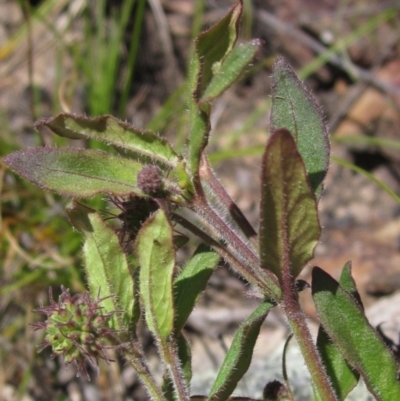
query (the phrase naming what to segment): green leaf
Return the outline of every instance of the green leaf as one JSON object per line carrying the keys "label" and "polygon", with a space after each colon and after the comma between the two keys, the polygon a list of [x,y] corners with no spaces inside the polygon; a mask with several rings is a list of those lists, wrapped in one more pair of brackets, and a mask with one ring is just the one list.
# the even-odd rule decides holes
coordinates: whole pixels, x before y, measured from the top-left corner
{"label": "green leaf", "polygon": [[131,157],[135,156],[144,157],[154,162],[158,162],[166,166],[174,167],[178,161],[178,157],[168,142],[151,131],[138,129],[126,122],[123,122],[112,116],[108,115],[101,116],[94,118],[65,113],[62,113],[53,118],[43,119],[36,122],[35,127],[40,131],[41,127],[46,127],[50,129],[59,136],[74,139],[94,139],[116,147],[121,150],[126,150]]}
{"label": "green leaf", "polygon": [[321,196],[322,184],[327,172],[329,164],[330,145],[326,127],[318,105],[313,97],[302,82],[297,77],[292,69],[283,58],[279,58],[274,66],[273,73],[273,80],[271,122],[271,132],[278,128],[285,128],[291,132],[297,143],[298,150],[302,156],[304,162],[311,186],[317,197]]}
{"label": "green leaf", "polygon": [[215,74],[216,74],[221,66],[223,60],[233,48],[236,42],[238,34],[238,26],[243,7],[240,1],[219,21],[209,29],[199,34],[195,41],[195,49],[191,67],[191,89],[195,99],[199,100]]}
{"label": "green leaf", "polygon": [[220,68],[213,76],[209,84],[205,90],[200,100],[200,103],[206,103],[211,101],[219,96],[238,79],[248,65],[253,59],[261,46],[260,40],[254,40],[249,43],[241,44],[234,48],[224,59]]}
{"label": "green leaf", "polygon": [[113,316],[114,328],[118,330],[125,330],[129,329],[133,322],[134,302],[134,281],[129,268],[126,256],[121,247],[117,236],[113,230],[108,226],[104,222],[99,215],[89,208],[74,201],[67,209],[67,213],[74,227],[84,234],[85,238],[85,243],[83,249],[85,269],[91,296],[96,299],[99,293],[101,297],[110,297],[102,302],[103,312],[106,313],[117,311],[117,313]]}
{"label": "green leaf", "polygon": [[189,102],[190,124],[189,153],[190,170],[192,175],[196,176],[198,172],[200,159],[202,152],[207,145],[210,128],[210,115],[211,109],[208,104],[203,104],[201,108],[198,102],[211,81],[214,75],[218,73],[224,59],[232,49],[237,40],[239,19],[242,11],[242,2],[240,2],[230,10],[228,14],[215,25],[208,30],[198,35],[195,41],[195,47],[190,65],[189,80],[190,95]]}
{"label": "green leaf", "polygon": [[387,401],[400,400],[400,384],[397,379],[398,369],[393,356],[377,332],[368,322],[361,307],[353,296],[343,288],[328,274],[319,268],[315,267],[312,273],[312,293],[320,321],[328,335],[351,366],[361,374],[370,392],[380,401]]}
{"label": "green leaf", "polygon": [[290,269],[293,277],[297,276],[305,265],[313,256],[314,249],[318,241],[320,233],[316,199],[308,183],[307,176],[302,158],[297,149],[296,144],[291,134],[286,129],[278,129],[270,137],[263,156],[262,169],[261,217],[259,238],[260,244],[260,258],[261,266],[275,273],[278,277],[282,277],[282,269]]}
{"label": "green leaf", "polygon": [[259,334],[260,329],[266,317],[275,304],[266,300],[258,306],[256,310],[242,323],[236,332],[233,341],[207,399],[211,401],[225,401],[232,393],[235,389],[239,381],[247,371],[250,365],[255,344]]}
{"label": "green leaf", "polygon": [[220,259],[220,256],[216,253],[212,251],[205,245],[200,245],[191,259],[187,263],[182,271],[175,280],[174,285],[176,318],[175,327],[176,331],[180,331],[183,327],[202,291],[204,291],[208,281]]}
{"label": "green leaf", "polygon": [[138,233],[135,246],[138,260],[140,267],[140,295],[144,306],[146,321],[151,332],[161,341],[166,340],[173,330],[174,318],[174,314],[173,293],[172,289],[173,281],[173,274],[175,262],[175,252],[173,244],[173,233],[172,228],[164,211],[160,209],[147,219]]}
{"label": "green leaf", "polygon": [[25,150],[12,153],[3,159],[4,163],[27,180],[42,188],[56,192],[62,195],[78,198],[87,198],[99,193],[104,193],[116,195],[126,195],[132,193],[141,196],[145,196],[137,187],[137,175],[143,166],[135,161],[115,156],[96,150],[92,150],[65,148],[40,147],[38,148],[29,148]]}
{"label": "green leaf", "polygon": [[356,284],[352,276],[352,265],[351,261],[350,261],[345,264],[345,265],[342,270],[341,275],[339,281],[339,283],[343,289],[350,293],[357,301],[361,308],[363,308],[363,304],[359,293],[357,289]]}
{"label": "green leaf", "polygon": [[[321,357],[324,366],[339,400],[344,400],[352,389],[357,385],[359,378],[359,373],[352,369],[336,346],[330,339],[328,335],[322,326],[320,326],[317,338],[317,347]],[[353,279],[351,275],[351,262],[347,262],[343,269],[339,282],[343,289],[350,293],[357,299],[359,299],[359,303],[361,306],[361,301]],[[316,399],[322,401],[318,396],[316,392]]]}

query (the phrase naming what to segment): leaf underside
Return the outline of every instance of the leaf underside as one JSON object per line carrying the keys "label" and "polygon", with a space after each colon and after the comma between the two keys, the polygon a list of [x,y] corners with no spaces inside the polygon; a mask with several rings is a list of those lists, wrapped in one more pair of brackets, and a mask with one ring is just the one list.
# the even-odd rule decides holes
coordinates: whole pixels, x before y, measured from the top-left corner
{"label": "leaf underside", "polygon": [[320,233],[316,199],[308,183],[307,175],[302,158],[298,151],[292,135],[286,129],[278,129],[271,135],[265,150],[262,161],[261,216],[259,237],[261,253],[260,257],[261,267],[270,270],[281,278],[283,269],[289,269],[293,277],[297,276],[305,265],[313,256],[314,249],[319,239]]}
{"label": "leaf underside", "polygon": [[145,196],[137,187],[137,176],[143,165],[131,160],[96,150],[77,149],[69,148],[38,147],[12,153],[3,159],[4,163],[24,178],[43,189],[51,190],[62,195],[78,198],[86,198],[101,193],[116,195],[126,195],[132,193],[141,196]]}

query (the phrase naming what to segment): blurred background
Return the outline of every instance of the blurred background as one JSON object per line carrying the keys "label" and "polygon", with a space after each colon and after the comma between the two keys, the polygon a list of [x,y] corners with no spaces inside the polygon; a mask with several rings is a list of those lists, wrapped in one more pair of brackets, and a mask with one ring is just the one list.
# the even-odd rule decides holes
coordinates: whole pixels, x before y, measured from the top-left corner
{"label": "blurred background", "polygon": [[[400,2],[396,0],[245,0],[240,41],[262,38],[264,47],[238,83],[214,103],[209,155],[220,179],[254,226],[258,226],[260,157],[269,134],[271,67],[277,56],[284,56],[312,91],[321,107],[330,130],[333,159],[320,205],[323,234],[312,265],[318,265],[337,277],[346,261],[352,260],[354,276],[371,321],[397,342],[400,329],[400,58]],[[186,87],[187,68],[194,36],[223,17],[235,1],[224,0],[0,0],[0,156],[31,146],[74,146],[100,147],[96,143],[71,142],[48,133],[39,134],[32,128],[35,120],[65,111],[91,116],[112,114],[141,128],[149,128],[168,138],[177,149],[184,149],[187,132]],[[67,370],[61,359],[50,359],[50,349],[37,353],[42,334],[28,325],[43,318],[31,312],[40,304],[48,302],[48,287],[53,287],[56,300],[61,284],[75,292],[84,292],[85,282],[80,253],[83,238],[69,224],[64,209],[69,200],[36,188],[0,165],[1,224],[0,229],[0,400],[145,400],[146,396],[133,370],[115,355],[117,363],[101,364],[100,374],[90,370],[91,381],[77,377],[72,367]],[[249,314],[258,301],[246,295],[247,287],[225,266],[220,266],[188,323],[188,333],[193,345],[194,393],[205,393],[238,324]],[[281,352],[288,328],[277,310],[267,320],[256,349],[256,358],[239,391],[258,397],[267,381],[280,377]],[[304,367],[294,345],[289,361],[290,378],[300,400],[310,399]],[[151,338],[145,335],[144,345],[153,369],[162,373]],[[306,290],[301,296],[312,327],[316,327],[317,318]],[[99,210],[107,210],[107,202],[101,196],[86,203]],[[309,280],[309,271],[306,267],[301,277]]]}

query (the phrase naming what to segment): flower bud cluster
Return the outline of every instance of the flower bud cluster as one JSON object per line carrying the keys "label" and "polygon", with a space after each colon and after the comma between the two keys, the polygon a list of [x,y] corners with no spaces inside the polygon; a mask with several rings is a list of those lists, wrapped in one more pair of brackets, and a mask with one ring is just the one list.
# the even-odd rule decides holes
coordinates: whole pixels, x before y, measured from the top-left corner
{"label": "flower bud cluster", "polygon": [[41,307],[35,310],[35,312],[45,314],[48,319],[44,322],[34,324],[35,330],[44,329],[46,333],[44,341],[40,345],[40,351],[49,346],[52,346],[52,357],[62,355],[67,366],[72,364],[76,367],[78,376],[83,372],[89,378],[86,368],[86,361],[89,361],[93,366],[97,366],[99,358],[103,359],[108,363],[110,362],[104,350],[117,347],[103,345],[116,331],[109,328],[107,324],[114,313],[103,314],[100,304],[105,298],[92,300],[89,293],[79,294],[72,296],[69,292],[69,290],[62,287],[62,291],[58,303],[53,300],[51,288],[49,292],[50,305]]}

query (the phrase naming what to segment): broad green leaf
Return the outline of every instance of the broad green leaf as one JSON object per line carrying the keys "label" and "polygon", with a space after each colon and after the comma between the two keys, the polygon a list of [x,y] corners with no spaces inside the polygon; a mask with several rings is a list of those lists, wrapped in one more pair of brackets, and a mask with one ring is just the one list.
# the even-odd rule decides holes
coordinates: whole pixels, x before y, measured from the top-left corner
{"label": "broad green leaf", "polygon": [[175,302],[176,318],[175,327],[176,331],[180,331],[183,327],[202,291],[204,291],[208,281],[220,259],[220,256],[216,253],[212,251],[205,245],[200,245],[193,256],[188,262],[182,271],[175,280],[174,284]]}
{"label": "broad green leaf", "polygon": [[[352,389],[357,385],[359,378],[359,373],[352,369],[349,365],[333,342],[331,340],[322,326],[320,326],[317,338],[317,347],[324,365],[327,373],[331,381],[332,386],[340,400],[344,400]],[[351,264],[349,261],[343,268],[339,283],[344,289],[355,297],[359,299],[359,295],[355,285],[355,283],[351,275]],[[323,401],[316,392],[315,396],[317,400]]]}
{"label": "broad green leaf", "polygon": [[207,400],[218,401],[225,401],[232,393],[235,389],[239,381],[248,370],[252,357],[255,344],[259,334],[260,329],[266,317],[275,304],[266,300],[258,306],[256,310],[242,323],[236,332],[232,343],[212,388]]}
{"label": "broad green leaf", "polygon": [[209,84],[205,90],[200,100],[200,103],[204,103],[209,102],[221,95],[222,93],[238,79],[245,69],[253,59],[260,48],[261,44],[259,40],[254,40],[248,43],[241,44],[234,48],[226,57],[223,61],[220,68],[213,76]]}
{"label": "broad green leaf", "polygon": [[146,321],[149,328],[159,341],[166,340],[173,330],[174,318],[173,289],[173,273],[175,262],[175,252],[173,244],[173,233],[172,228],[164,211],[160,209],[147,219],[138,233],[135,246],[138,260],[140,267],[140,295],[144,306]]}
{"label": "broad green leaf", "polygon": [[400,383],[397,379],[398,369],[393,356],[377,332],[368,322],[361,307],[353,296],[343,288],[328,274],[319,268],[315,267],[312,273],[312,294],[321,323],[329,336],[351,366],[361,374],[370,392],[380,401],[387,401],[400,400]]}
{"label": "broad green leaf", "polygon": [[270,270],[281,278],[283,269],[289,269],[293,277],[297,276],[305,265],[313,256],[314,249],[320,236],[320,227],[315,196],[308,183],[307,176],[302,158],[297,149],[296,144],[291,134],[286,129],[278,129],[271,136],[267,144],[262,163],[261,214],[259,241],[260,241],[260,257],[261,267]]}
{"label": "broad green leaf", "polygon": [[215,74],[217,74],[225,57],[229,54],[237,40],[239,19],[242,11],[242,2],[240,2],[232,8],[227,15],[216,24],[208,30],[198,35],[195,41],[192,59],[190,64],[189,81],[189,88],[190,92],[189,99],[190,126],[189,153],[190,170],[195,179],[198,172],[200,159],[202,152],[207,145],[210,128],[210,115],[211,109],[209,104],[203,104],[201,108],[198,102]]}
{"label": "broad green leaf", "polygon": [[47,127],[59,136],[74,139],[94,139],[116,147],[121,150],[127,150],[129,155],[143,156],[155,162],[159,162],[166,166],[174,167],[178,161],[178,157],[168,142],[151,131],[138,129],[126,122],[121,121],[114,117],[109,115],[100,116],[95,118],[90,118],[66,113],[62,113],[53,118],[38,120],[34,126],[39,130],[43,127]]}
{"label": "broad green leaf", "polygon": [[29,181],[42,188],[56,192],[62,195],[78,198],[87,198],[99,193],[104,193],[116,195],[126,195],[132,193],[143,197],[143,193],[137,188],[137,175],[143,166],[135,161],[112,155],[96,150],[91,150],[67,148],[38,147],[12,153],[3,159],[3,162],[20,175]]}
{"label": "broad green leaf", "polygon": [[315,100],[305,86],[297,77],[292,69],[283,58],[279,58],[274,67],[272,76],[273,80],[271,122],[271,132],[278,128],[285,128],[292,134],[296,141],[298,149],[303,159],[311,186],[317,197],[321,196],[322,184],[327,172],[329,164],[330,145],[326,127],[323,121],[323,117]]}
{"label": "broad green leaf", "polygon": [[95,298],[100,294],[100,297],[110,297],[102,302],[103,312],[106,313],[117,311],[113,318],[114,324],[114,328],[120,330],[125,330],[129,329],[133,321],[134,303],[134,281],[129,268],[126,256],[121,247],[117,236],[114,231],[108,226],[104,222],[98,214],[91,209],[74,201],[67,209],[68,215],[74,227],[84,234],[85,238],[85,243],[83,249],[85,269],[91,296]]}

